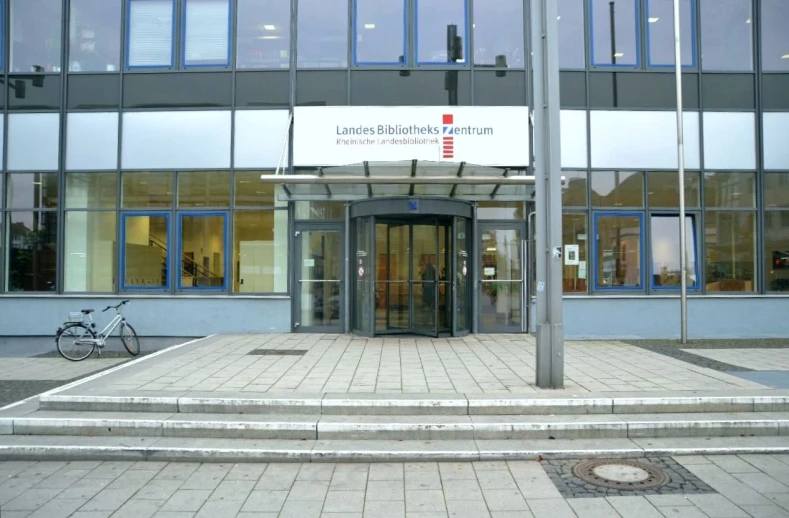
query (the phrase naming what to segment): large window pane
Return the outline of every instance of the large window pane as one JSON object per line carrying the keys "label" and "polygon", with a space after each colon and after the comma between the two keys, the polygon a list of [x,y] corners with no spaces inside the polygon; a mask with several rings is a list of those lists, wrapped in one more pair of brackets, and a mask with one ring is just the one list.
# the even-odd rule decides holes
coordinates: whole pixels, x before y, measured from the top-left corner
{"label": "large window pane", "polygon": [[185,5],[184,36],[184,65],[189,66],[208,66],[212,65],[227,66],[230,62],[230,0],[186,0]]}
{"label": "large window pane", "polygon": [[[674,10],[673,6],[674,0],[647,0],[648,12],[647,26],[649,47],[649,66],[673,66],[675,62],[674,29]],[[695,66],[695,50],[696,46],[694,25],[695,21],[695,6],[693,0],[680,0],[681,62],[683,66]]]}
{"label": "large window pane", "polygon": [[234,279],[234,293],[287,293],[288,263],[288,218],[287,211],[280,210],[270,211],[237,211],[234,215],[234,257],[233,261]]}
{"label": "large window pane", "polygon": [[705,200],[707,208],[754,208],[756,203],[756,173],[711,173],[705,173]]}
{"label": "large window pane", "polygon": [[339,220],[345,218],[345,203],[334,201],[316,201],[312,202],[306,201],[294,202],[295,219],[300,220]]}
{"label": "large window pane", "polygon": [[756,241],[755,214],[751,212],[708,211],[705,217],[706,268],[705,270],[707,292],[751,292],[755,290],[754,277],[755,273]]}
{"label": "large window pane", "polygon": [[142,214],[140,215],[126,215],[123,220],[122,259],[122,288],[143,289],[160,289],[169,287],[168,276],[169,217],[165,214]]}
{"label": "large window pane", "polygon": [[[467,61],[466,52],[468,42],[465,5],[465,0],[416,0],[417,61],[421,63],[445,63],[452,61],[463,63]],[[448,43],[451,28],[459,39],[460,37],[460,48],[453,51],[460,55],[450,60]],[[489,0],[488,5],[501,3],[501,1]],[[503,13],[499,13],[499,20],[505,19]]]}
{"label": "large window pane", "polygon": [[631,66],[638,65],[640,61],[637,34],[638,11],[637,0],[590,0],[591,18],[591,41],[592,65],[622,65]]}
{"label": "large window pane", "polygon": [[[400,0],[353,0],[355,4],[355,18],[354,61],[359,64],[393,64],[402,62],[405,58],[405,2]],[[444,27],[444,39],[446,33]]]}
{"label": "large window pane", "polygon": [[70,7],[69,32],[69,72],[86,72],[115,71],[120,68],[121,12],[122,0],[71,0]]}
{"label": "large window pane", "polygon": [[511,220],[522,221],[526,219],[525,206],[523,202],[481,201],[477,203],[477,220]]}
{"label": "large window pane", "polygon": [[8,213],[9,231],[8,278],[8,291],[51,292],[57,289],[56,267],[57,263],[57,211],[49,212],[16,212]]}
{"label": "large window pane", "polygon": [[61,72],[61,40],[62,0],[10,0],[10,72]]}
{"label": "large window pane", "polygon": [[[275,192],[276,186],[269,184],[263,184],[260,180],[263,171],[236,171],[234,177],[235,188],[234,197],[234,206],[269,207],[275,206]],[[273,170],[268,173],[273,174]]]}
{"label": "large window pane", "polygon": [[[651,208],[679,208],[679,181],[677,172],[649,172],[647,177],[648,181],[648,201]],[[700,173],[685,171],[685,205],[692,208],[699,207],[701,187],[700,186]]]}
{"label": "large window pane", "polygon": [[592,206],[599,207],[628,207],[639,208],[644,206],[644,174],[640,172],[618,171],[593,171],[591,184],[592,192]]}
{"label": "large window pane", "polygon": [[71,209],[78,208],[94,209],[99,208],[115,208],[117,199],[117,173],[68,173],[66,177],[66,207]]}
{"label": "large window pane", "polygon": [[771,291],[789,291],[789,211],[770,211],[765,214],[765,251],[766,273],[766,290]]}
{"label": "large window pane", "polygon": [[559,67],[563,69],[584,69],[586,60],[584,18],[584,0],[558,0]]}
{"label": "large window pane", "polygon": [[524,42],[523,7],[525,3],[521,0],[488,0],[481,2],[474,2],[473,11],[473,21],[474,41],[473,58],[476,65],[484,65],[501,67],[524,68],[524,54],[523,50]]}
{"label": "large window pane", "polygon": [[180,215],[179,228],[179,270],[178,285],[179,289],[206,288],[223,289],[226,285],[226,270],[225,266],[226,256],[225,244],[227,231],[225,214],[186,214]]}
{"label": "large window pane", "polygon": [[766,173],[764,176],[765,185],[764,189],[765,195],[765,207],[771,208],[776,207],[780,207],[789,208],[789,173]]}
{"label": "large window pane", "polygon": [[129,5],[127,35],[127,63],[129,67],[169,67],[173,65],[174,0],[129,0]]}
{"label": "large window pane", "polygon": [[230,173],[226,171],[201,171],[199,172],[183,172],[178,174],[178,207],[230,207]]}
{"label": "large window pane", "polygon": [[701,14],[701,64],[703,70],[712,71],[749,71],[753,70],[752,0],[700,0]]}
{"label": "large window pane", "polygon": [[583,214],[563,214],[562,221],[562,241],[564,249],[563,258],[563,293],[587,293],[588,279],[588,246],[587,216]]}
{"label": "large window pane", "polygon": [[[651,217],[651,243],[653,287],[677,287],[681,286],[680,243],[679,215],[657,215]],[[685,227],[687,248],[686,253],[686,283],[689,288],[697,288],[698,274],[696,260],[696,245],[695,216],[685,216],[686,223]]]}
{"label": "large window pane", "polygon": [[298,31],[297,52],[298,66],[305,68],[319,68],[346,67],[348,62],[348,0],[299,0],[298,7]]}
{"label": "large window pane", "polygon": [[114,292],[114,287],[116,232],[116,212],[94,212],[70,211],[65,214],[65,241],[64,288],[66,292]]}
{"label": "large window pane", "polygon": [[57,207],[58,201],[58,181],[56,173],[24,173],[7,175],[7,189],[6,208],[16,209],[51,208]]}
{"label": "large window pane", "polygon": [[567,207],[583,207],[587,206],[587,173],[584,171],[562,171],[562,176],[566,178],[566,183],[562,187],[562,206]]}
{"label": "large window pane", "polygon": [[789,32],[787,28],[789,24],[789,3],[785,0],[762,0],[761,4],[762,66],[765,71],[789,71]]}
{"label": "large window pane", "polygon": [[167,172],[131,172],[122,174],[122,208],[163,208],[172,207],[173,201],[173,173]]}
{"label": "large window pane", "polygon": [[596,253],[596,287],[600,289],[611,288],[642,288],[642,275],[642,215],[634,214],[610,215],[595,215]]}
{"label": "large window pane", "polygon": [[238,0],[237,9],[237,56],[236,63],[238,68],[290,68],[290,2],[286,0]]}

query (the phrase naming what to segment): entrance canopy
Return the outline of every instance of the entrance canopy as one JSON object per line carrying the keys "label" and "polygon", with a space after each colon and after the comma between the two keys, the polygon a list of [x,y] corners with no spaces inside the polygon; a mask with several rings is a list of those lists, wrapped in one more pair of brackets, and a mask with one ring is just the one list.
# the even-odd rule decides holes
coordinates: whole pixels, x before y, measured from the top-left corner
{"label": "entrance canopy", "polygon": [[293,175],[279,174],[261,176],[262,183],[282,185],[282,192],[277,195],[281,201],[360,200],[379,197],[416,196],[434,196],[476,201],[521,201],[534,198],[534,177],[527,175],[527,169],[484,166],[464,163],[409,160],[392,162],[369,162],[321,168],[297,169],[298,173]]}

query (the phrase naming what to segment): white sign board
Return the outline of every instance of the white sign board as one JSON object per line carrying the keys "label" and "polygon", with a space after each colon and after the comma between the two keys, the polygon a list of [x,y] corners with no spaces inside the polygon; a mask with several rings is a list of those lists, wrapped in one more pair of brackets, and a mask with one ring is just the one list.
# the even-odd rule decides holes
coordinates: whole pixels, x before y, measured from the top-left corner
{"label": "white sign board", "polygon": [[565,261],[565,265],[570,266],[578,266],[580,262],[579,253],[579,245],[575,244],[569,244],[565,246],[564,257]]}
{"label": "white sign board", "polygon": [[530,164],[529,111],[527,107],[295,107],[294,112],[294,166],[321,166],[344,165],[364,162],[417,160],[439,162],[465,162],[476,165],[525,167]]}

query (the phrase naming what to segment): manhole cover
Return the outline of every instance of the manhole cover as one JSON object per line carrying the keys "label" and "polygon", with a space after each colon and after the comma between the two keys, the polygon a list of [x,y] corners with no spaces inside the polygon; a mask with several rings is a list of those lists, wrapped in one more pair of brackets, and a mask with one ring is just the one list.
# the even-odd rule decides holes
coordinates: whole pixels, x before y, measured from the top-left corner
{"label": "manhole cover", "polygon": [[670,482],[669,476],[657,467],[636,461],[623,459],[599,459],[581,461],[573,469],[573,474],[578,478],[588,483],[598,486],[623,490],[642,490],[660,487]]}
{"label": "manhole cover", "polygon": [[307,350],[281,349],[256,349],[248,353],[250,355],[263,355],[286,356],[299,356],[307,354]]}

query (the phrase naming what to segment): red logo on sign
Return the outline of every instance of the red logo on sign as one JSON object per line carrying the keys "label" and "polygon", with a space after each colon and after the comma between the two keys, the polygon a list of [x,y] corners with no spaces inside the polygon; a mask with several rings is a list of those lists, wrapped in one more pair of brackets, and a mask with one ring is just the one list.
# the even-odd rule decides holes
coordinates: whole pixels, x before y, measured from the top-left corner
{"label": "red logo on sign", "polygon": [[454,159],[454,118],[453,114],[444,114],[442,118],[443,126],[442,156],[443,159]]}

